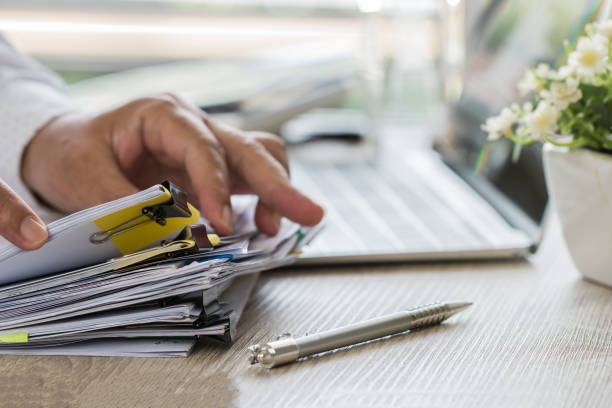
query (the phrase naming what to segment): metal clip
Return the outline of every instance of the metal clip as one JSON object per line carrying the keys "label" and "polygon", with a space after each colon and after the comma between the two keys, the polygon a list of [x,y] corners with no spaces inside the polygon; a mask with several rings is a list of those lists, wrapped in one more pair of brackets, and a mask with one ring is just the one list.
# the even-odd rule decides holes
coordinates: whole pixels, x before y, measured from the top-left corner
{"label": "metal clip", "polygon": [[196,247],[195,242],[190,240],[182,240],[178,241],[173,241],[160,246],[147,249],[134,253],[120,257],[111,259],[110,261],[113,265],[113,269],[116,270],[145,261],[151,261],[160,257],[170,256],[179,252],[183,252],[191,250],[197,250]]}

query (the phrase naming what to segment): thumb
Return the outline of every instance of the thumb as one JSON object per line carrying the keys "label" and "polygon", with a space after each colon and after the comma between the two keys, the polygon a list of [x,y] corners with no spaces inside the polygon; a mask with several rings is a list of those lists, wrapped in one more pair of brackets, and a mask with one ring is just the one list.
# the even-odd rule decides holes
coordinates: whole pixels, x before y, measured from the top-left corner
{"label": "thumb", "polygon": [[7,184],[0,180],[0,235],[19,247],[26,250],[31,250],[40,248],[48,239],[48,232],[46,227],[40,219],[32,210]]}

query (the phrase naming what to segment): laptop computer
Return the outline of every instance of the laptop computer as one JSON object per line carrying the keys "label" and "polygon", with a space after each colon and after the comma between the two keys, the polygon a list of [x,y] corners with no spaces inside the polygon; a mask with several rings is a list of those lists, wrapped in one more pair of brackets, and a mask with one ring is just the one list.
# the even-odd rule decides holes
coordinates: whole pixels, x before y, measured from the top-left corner
{"label": "laptop computer", "polygon": [[[432,149],[401,149],[400,144],[382,152],[377,160],[356,162],[293,161],[292,178],[297,186],[323,203],[326,209],[325,229],[299,259],[300,264],[329,264],[370,262],[521,258],[536,250],[540,240],[547,199],[540,149],[536,147],[525,148],[516,162],[511,159],[513,145],[503,140],[492,146],[486,167],[476,175],[473,170],[486,139],[480,127],[489,115],[498,113],[502,107],[520,99],[515,89],[527,66],[543,61],[553,65],[562,53],[561,44],[565,38],[573,38],[596,13],[603,2],[597,1],[582,2],[549,0],[539,2],[521,0],[517,1],[480,1],[479,13],[469,13],[468,53],[461,97],[449,110],[448,129],[437,134]],[[403,137],[411,138],[409,130]]]}

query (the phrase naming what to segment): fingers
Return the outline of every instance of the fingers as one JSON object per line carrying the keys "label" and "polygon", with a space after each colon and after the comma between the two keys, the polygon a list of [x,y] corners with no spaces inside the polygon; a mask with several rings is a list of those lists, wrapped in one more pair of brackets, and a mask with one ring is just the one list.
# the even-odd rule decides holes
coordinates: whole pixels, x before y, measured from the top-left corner
{"label": "fingers", "polygon": [[273,236],[277,234],[280,227],[281,221],[281,216],[276,212],[268,207],[260,201],[259,201],[256,208],[255,217],[255,222],[258,229],[262,232],[270,236]]}
{"label": "fingers", "polygon": [[[247,146],[243,151],[245,156],[250,155],[252,150],[263,150],[264,160],[273,166],[282,165],[282,170],[275,172],[281,175],[284,184],[288,185],[289,163],[284,142],[278,136],[265,132],[241,132],[225,127],[226,132],[222,131],[221,126],[214,127],[214,123],[209,123],[209,116],[173,95],[165,95],[172,101],[197,117],[201,117],[206,125],[212,130],[214,135],[221,143],[231,167],[232,173],[236,169],[230,164],[243,160],[235,156],[242,153],[233,147]],[[258,227],[261,231],[269,235],[275,235],[280,227],[281,215],[276,210],[260,201],[257,206],[255,220]],[[253,193],[260,194],[264,190],[253,188],[253,183],[249,183],[250,178],[245,178],[241,173],[231,181],[232,193]],[[289,218],[295,219],[302,217],[313,210],[308,204],[314,204],[306,198],[306,210],[298,215],[284,212]],[[262,173],[258,166],[248,170],[245,165],[243,173]],[[223,137],[225,133],[231,133],[224,139],[230,139],[235,135],[231,142],[224,143]],[[306,222],[316,223],[321,219],[315,215],[314,220],[310,219]],[[321,210],[315,205],[315,212]],[[267,175],[264,170],[262,176]],[[254,156],[255,162],[258,156]]]}
{"label": "fingers", "polygon": [[146,149],[166,165],[186,171],[202,212],[218,232],[225,235],[232,233],[232,215],[230,197],[230,180],[224,150],[215,137],[199,118],[188,110],[182,107],[174,101],[161,99],[154,102],[143,111],[143,130],[142,135]]}
{"label": "fingers", "polygon": [[[138,126],[115,126],[111,143],[122,170],[126,172],[132,181],[137,180],[140,174],[156,175],[155,170],[148,174],[143,168],[155,167],[151,162],[161,164],[166,173],[185,172],[192,190],[203,213],[220,234],[232,233],[232,214],[230,196],[233,184],[259,195],[261,203],[257,212],[258,225],[267,232],[276,232],[282,215],[305,225],[315,225],[322,217],[324,210],[290,185],[288,174],[289,168],[284,143],[274,135],[262,132],[245,133],[213,123],[200,111],[171,95],[164,95],[159,97],[142,99],[123,108],[128,112],[126,123],[138,122]],[[135,109],[139,120],[134,121],[134,116],[130,109]],[[146,165],[147,158],[155,158]]]}
{"label": "fingers", "polygon": [[[241,132],[240,133],[244,138],[248,138],[263,146],[284,168],[289,175],[289,161],[287,156],[285,144],[281,138],[273,134],[265,132]],[[232,188],[231,190],[233,194],[253,194],[252,189],[244,181],[241,177],[234,177],[232,180]]]}
{"label": "fingers", "polygon": [[284,167],[289,175],[289,159],[288,161],[286,146],[283,140],[279,137],[273,134],[265,132],[242,132],[245,133],[245,137],[251,137],[257,142],[264,146],[267,151]]}
{"label": "fingers", "polygon": [[40,219],[17,194],[12,191],[9,186],[0,179],[0,235],[4,237],[17,246],[23,249],[30,250],[36,249],[42,246],[48,240],[48,232],[46,227]]}
{"label": "fingers", "polygon": [[[251,138],[246,137],[236,130],[216,123],[204,116],[204,121],[217,137],[226,152],[228,163],[231,170],[237,173],[259,198],[261,203],[270,210],[277,213],[303,225],[315,225],[323,218],[323,209],[292,186],[290,183],[287,169],[272,153]],[[266,210],[260,210],[261,222],[267,224]]]}

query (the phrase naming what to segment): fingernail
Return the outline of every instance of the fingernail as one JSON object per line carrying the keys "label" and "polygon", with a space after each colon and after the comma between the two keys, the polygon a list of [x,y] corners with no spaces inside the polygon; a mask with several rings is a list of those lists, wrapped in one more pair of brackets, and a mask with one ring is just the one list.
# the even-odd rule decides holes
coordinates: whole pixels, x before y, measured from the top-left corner
{"label": "fingernail", "polygon": [[23,238],[31,244],[37,244],[47,240],[48,234],[46,227],[40,223],[31,216],[27,216],[22,222],[20,226],[20,232]]}
{"label": "fingernail", "polygon": [[233,220],[231,207],[229,205],[225,205],[222,209],[221,216],[221,220],[224,225],[230,230],[233,230]]}

